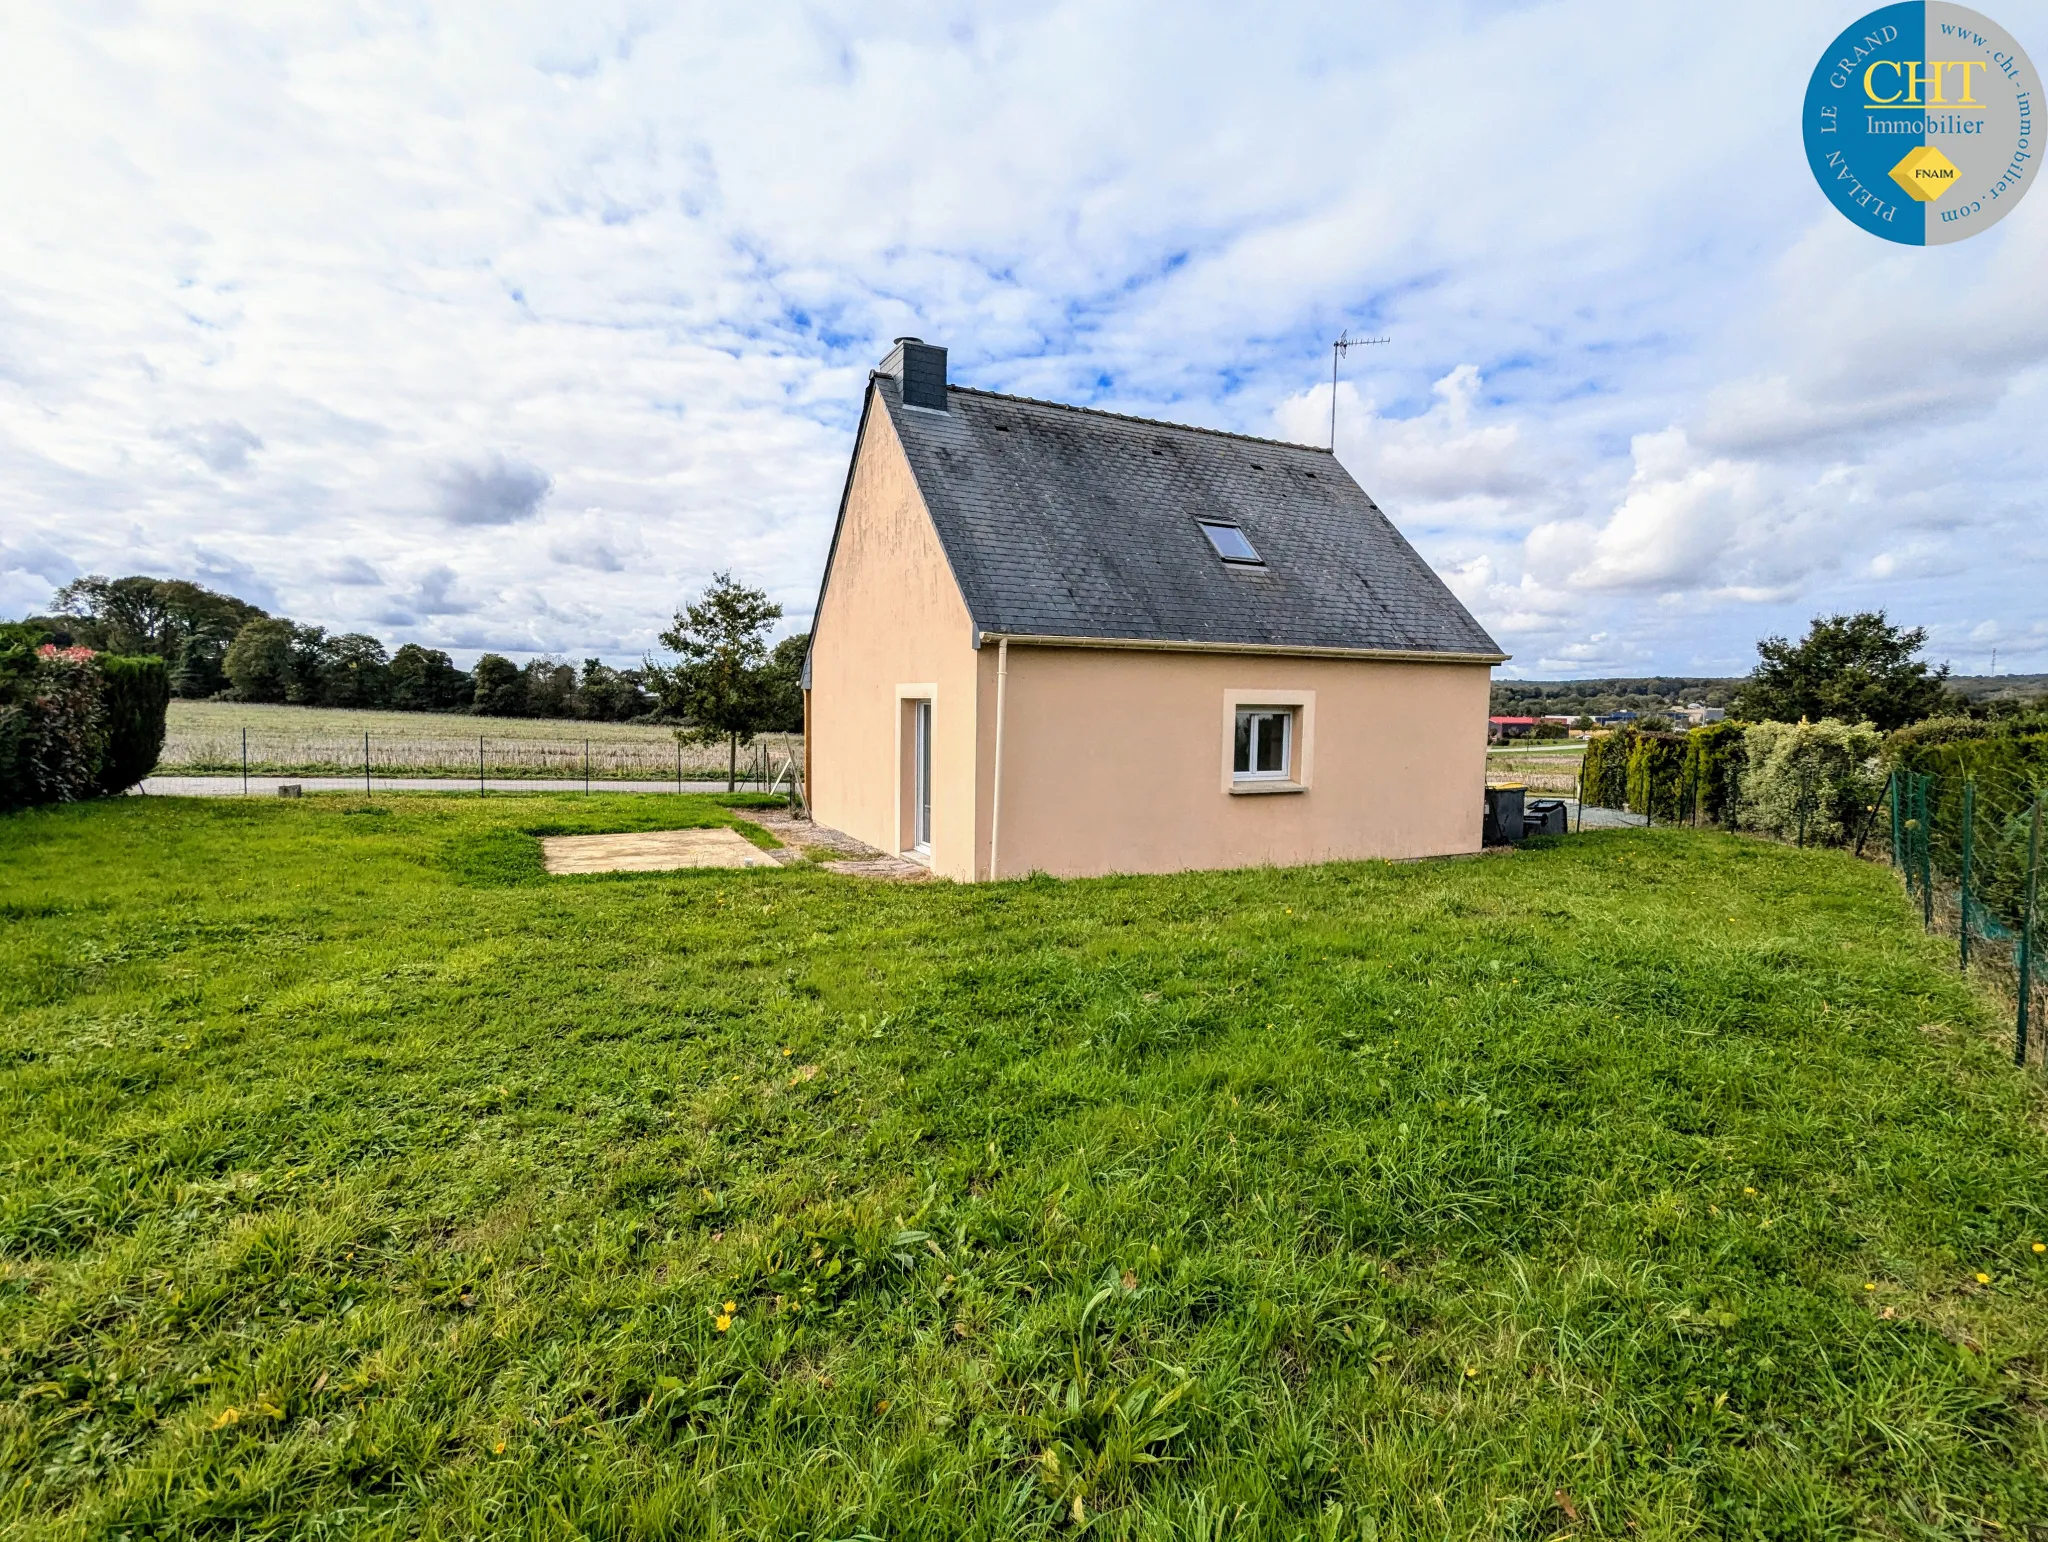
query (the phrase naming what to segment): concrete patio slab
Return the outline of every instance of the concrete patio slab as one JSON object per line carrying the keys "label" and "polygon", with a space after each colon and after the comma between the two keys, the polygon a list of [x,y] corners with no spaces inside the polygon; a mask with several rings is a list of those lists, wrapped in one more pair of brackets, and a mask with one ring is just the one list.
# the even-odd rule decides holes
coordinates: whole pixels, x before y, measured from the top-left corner
{"label": "concrete patio slab", "polygon": [[778,856],[755,846],[736,831],[725,827],[665,831],[542,838],[545,868],[551,874],[580,874],[631,871],[660,871],[689,868],[781,867]]}

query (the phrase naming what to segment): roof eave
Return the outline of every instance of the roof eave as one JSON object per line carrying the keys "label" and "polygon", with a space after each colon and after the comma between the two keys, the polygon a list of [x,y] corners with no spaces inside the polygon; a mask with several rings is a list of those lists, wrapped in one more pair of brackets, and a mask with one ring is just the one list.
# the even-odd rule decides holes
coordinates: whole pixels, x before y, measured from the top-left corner
{"label": "roof eave", "polygon": [[1498,665],[1507,662],[1512,656],[1503,652],[1414,649],[1356,648],[1307,645],[1041,634],[984,630],[977,632],[977,647],[1002,642],[1035,646],[1219,654],[1239,654],[1416,663],[1452,663]]}

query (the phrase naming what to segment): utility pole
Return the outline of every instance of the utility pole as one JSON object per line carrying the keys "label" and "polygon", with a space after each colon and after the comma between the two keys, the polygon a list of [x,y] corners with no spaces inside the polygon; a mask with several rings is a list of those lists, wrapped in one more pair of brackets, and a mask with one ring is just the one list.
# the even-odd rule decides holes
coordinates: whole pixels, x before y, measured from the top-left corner
{"label": "utility pole", "polygon": [[1368,338],[1350,339],[1347,328],[1333,344],[1332,389],[1329,448],[1334,453],[1336,422],[1338,371],[1338,359],[1352,347],[1381,345],[1389,343],[1391,339],[1385,336]]}

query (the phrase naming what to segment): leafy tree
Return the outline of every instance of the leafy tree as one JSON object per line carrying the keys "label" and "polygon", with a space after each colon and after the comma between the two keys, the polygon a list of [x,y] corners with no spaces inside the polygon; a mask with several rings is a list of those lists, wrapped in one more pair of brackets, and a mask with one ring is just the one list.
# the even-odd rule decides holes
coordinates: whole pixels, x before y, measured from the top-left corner
{"label": "leafy tree", "polygon": [[291,704],[320,705],[325,699],[328,677],[333,660],[334,640],[329,638],[324,628],[288,622],[293,636],[290,677],[285,698]]}
{"label": "leafy tree", "polygon": [[252,702],[279,703],[287,700],[297,677],[296,628],[289,620],[267,617],[249,622],[241,628],[224,654],[223,668],[239,699]]}
{"label": "leafy tree", "polygon": [[572,715],[578,676],[572,667],[554,658],[544,656],[530,661],[524,670],[524,712],[533,717],[560,718]]}
{"label": "leafy tree", "polygon": [[615,670],[598,659],[586,659],[576,693],[576,715],[599,721],[625,721],[640,715],[649,705],[639,670]]}
{"label": "leafy tree", "polygon": [[1932,668],[1914,657],[1926,642],[1926,629],[1895,627],[1881,611],[1815,618],[1805,638],[1795,645],[1780,637],[1767,638],[1757,645],[1761,660],[1737,696],[1736,715],[1754,721],[1798,722],[1832,719],[1851,724],[1867,722],[1885,732],[1951,709],[1947,664]]}
{"label": "leafy tree", "polygon": [[390,703],[401,710],[446,710],[467,704],[472,698],[473,686],[471,680],[453,665],[447,653],[408,643],[400,647],[392,657],[387,672]]}
{"label": "leafy tree", "polygon": [[683,719],[701,742],[727,741],[729,751],[728,792],[737,786],[737,748],[767,726],[769,697],[764,676],[766,630],[783,614],[763,591],[736,583],[729,573],[718,573],[699,600],[678,613],[658,641],[680,657],[674,667],[648,662],[645,670],[666,714]]}
{"label": "leafy tree", "polygon": [[358,708],[383,706],[389,699],[389,664],[381,641],[367,634],[350,633],[329,640],[322,663],[319,699],[323,705]]}
{"label": "leafy tree", "polygon": [[801,679],[803,666],[810,640],[810,633],[796,633],[775,644],[763,669],[763,687],[768,700],[762,728],[773,732],[801,733],[804,727]]}
{"label": "leafy tree", "polygon": [[225,687],[224,654],[244,625],[267,616],[260,608],[185,580],[165,580],[139,575],[115,579],[90,574],[58,589],[52,606],[76,643],[101,651],[136,656],[155,654],[170,665],[173,693],[186,697],[211,696]]}
{"label": "leafy tree", "polygon": [[526,715],[526,679],[518,667],[501,655],[488,653],[480,656],[473,674],[473,712],[481,715],[513,717]]}

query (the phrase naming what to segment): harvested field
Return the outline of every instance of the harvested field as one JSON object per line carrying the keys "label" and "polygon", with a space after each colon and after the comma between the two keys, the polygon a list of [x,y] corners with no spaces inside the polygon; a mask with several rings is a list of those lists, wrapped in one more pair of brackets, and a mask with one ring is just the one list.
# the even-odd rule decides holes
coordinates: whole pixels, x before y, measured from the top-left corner
{"label": "harvested field", "polygon": [[[584,774],[586,741],[593,780],[648,780],[677,774],[693,780],[725,773],[728,758],[724,746],[679,742],[668,725],[593,722],[565,719],[523,719],[214,702],[172,701],[165,748],[156,770],[163,775],[231,774],[240,772],[245,731],[252,775],[329,775],[360,771],[365,761],[365,734],[373,775],[475,778],[481,769],[490,778],[574,779]],[[801,735],[771,734],[740,750],[740,772],[774,774],[790,756],[801,757]]]}

